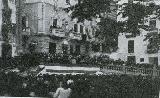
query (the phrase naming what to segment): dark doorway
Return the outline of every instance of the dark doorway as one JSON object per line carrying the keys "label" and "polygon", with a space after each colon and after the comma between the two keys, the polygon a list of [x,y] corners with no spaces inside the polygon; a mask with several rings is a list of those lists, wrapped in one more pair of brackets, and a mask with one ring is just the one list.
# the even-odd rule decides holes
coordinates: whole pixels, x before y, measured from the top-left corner
{"label": "dark doorway", "polygon": [[76,47],[75,54],[79,55],[80,53],[80,45],[76,45]]}
{"label": "dark doorway", "polygon": [[50,41],[49,46],[49,53],[53,54],[56,53],[56,43],[51,43]]}
{"label": "dark doorway", "polygon": [[136,63],[136,57],[134,56],[128,56],[127,58],[127,62],[130,63]]}
{"label": "dark doorway", "polygon": [[99,52],[100,50],[100,44],[93,44],[92,46],[92,50],[95,52]]}
{"label": "dark doorway", "polygon": [[158,57],[149,57],[149,64],[158,65]]}
{"label": "dark doorway", "polygon": [[62,46],[63,54],[68,54],[68,45],[63,44]]}
{"label": "dark doorway", "polygon": [[70,45],[70,54],[73,54],[74,53],[73,49],[73,45]]}
{"label": "dark doorway", "polygon": [[3,43],[2,46],[2,57],[7,58],[13,57],[12,56],[12,46],[9,44]]}

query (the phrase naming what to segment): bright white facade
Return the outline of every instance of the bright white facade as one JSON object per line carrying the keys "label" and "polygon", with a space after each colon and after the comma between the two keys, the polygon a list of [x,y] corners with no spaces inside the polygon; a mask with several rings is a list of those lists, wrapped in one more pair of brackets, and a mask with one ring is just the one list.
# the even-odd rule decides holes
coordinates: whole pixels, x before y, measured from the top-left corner
{"label": "bright white facade", "polygon": [[[155,18],[154,19],[154,15],[152,15],[149,17],[144,19],[144,24],[150,26],[152,25],[154,29],[155,30],[147,31],[146,31],[142,29],[139,31],[141,31],[140,35],[134,36],[136,37],[131,37],[130,34],[126,33],[120,33],[118,39],[118,48],[119,46],[118,53],[118,58],[124,61],[128,61],[132,59],[134,61],[132,62],[139,63],[146,63],[160,65],[160,54],[158,53],[149,54],[147,51],[148,40],[143,41],[146,37],[147,33],[152,33],[154,32],[159,33],[160,25],[160,20]],[[120,16],[119,16],[117,20],[120,21],[124,21],[125,19]],[[127,2],[128,1],[124,2],[127,3]],[[131,52],[130,50],[131,48]]]}

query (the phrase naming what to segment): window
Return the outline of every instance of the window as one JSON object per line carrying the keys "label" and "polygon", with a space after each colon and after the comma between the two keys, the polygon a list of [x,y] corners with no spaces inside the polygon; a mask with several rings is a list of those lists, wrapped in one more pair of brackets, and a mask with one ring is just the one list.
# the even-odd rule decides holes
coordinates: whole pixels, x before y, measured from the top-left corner
{"label": "window", "polygon": [[63,53],[66,54],[68,53],[68,45],[63,44],[62,47]]}
{"label": "window", "polygon": [[88,53],[90,48],[89,45],[86,45],[86,51],[85,49],[86,53]]}
{"label": "window", "polygon": [[25,35],[23,35],[22,38],[22,46],[25,47],[26,47],[28,39],[29,39],[29,37]]}
{"label": "window", "polygon": [[134,40],[129,40],[128,43],[128,53],[134,53]]}
{"label": "window", "polygon": [[144,58],[140,58],[140,62],[144,62]]}
{"label": "window", "polygon": [[77,32],[78,32],[78,25],[76,24],[74,24],[74,31]]}
{"label": "window", "polygon": [[15,0],[9,0],[13,5],[15,2]]}
{"label": "window", "polygon": [[86,28],[85,31],[87,34],[89,32],[88,28]]}
{"label": "window", "polygon": [[54,19],[53,22],[53,27],[55,27],[56,29],[57,25],[57,19]]}
{"label": "window", "polygon": [[68,21],[65,21],[65,25],[68,25]]}
{"label": "window", "polygon": [[69,4],[70,4],[70,0],[66,0],[66,3]]}
{"label": "window", "polygon": [[100,44],[93,44],[92,46],[92,50],[95,52],[99,52],[100,50]]}
{"label": "window", "polygon": [[22,29],[24,30],[26,27],[26,17],[24,15],[22,18]]}
{"label": "window", "polygon": [[82,34],[82,41],[86,41],[87,39],[87,35],[86,34]]}
{"label": "window", "polygon": [[80,54],[80,45],[76,45],[76,49],[75,54]]}
{"label": "window", "polygon": [[73,45],[70,45],[70,54],[73,54]]}
{"label": "window", "polygon": [[12,57],[12,46],[9,44],[4,44],[3,42],[2,47],[2,57]]}
{"label": "window", "polygon": [[102,45],[102,52],[106,52],[106,46],[103,42]]}
{"label": "window", "polygon": [[156,27],[156,20],[150,20],[149,25],[152,27]]}
{"label": "window", "polygon": [[78,0],[78,4],[80,4],[82,0]]}
{"label": "window", "polygon": [[29,27],[28,21],[28,17],[24,16],[22,16],[22,28],[23,30],[27,28],[25,27]]}
{"label": "window", "polygon": [[149,64],[158,65],[158,57],[149,57]]}
{"label": "window", "polygon": [[53,54],[56,53],[56,43],[51,43],[50,41],[49,46],[49,53]]}
{"label": "window", "polygon": [[80,33],[83,34],[83,27],[84,26],[80,25]]}

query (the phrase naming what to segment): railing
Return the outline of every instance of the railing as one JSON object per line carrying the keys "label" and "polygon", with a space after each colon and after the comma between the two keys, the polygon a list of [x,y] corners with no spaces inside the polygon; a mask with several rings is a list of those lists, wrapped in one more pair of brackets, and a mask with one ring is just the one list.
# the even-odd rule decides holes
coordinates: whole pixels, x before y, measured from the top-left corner
{"label": "railing", "polygon": [[71,35],[71,39],[75,39],[80,40],[82,39],[82,37],[81,33],[73,32]]}
{"label": "railing", "polygon": [[28,27],[27,27],[24,29],[23,30],[22,34],[25,35],[31,35],[31,29]]}
{"label": "railing", "polygon": [[102,68],[102,72],[107,73],[115,73],[126,74],[137,75],[141,75],[148,76],[146,75],[155,76],[160,76],[160,70],[158,70],[155,68],[151,69],[147,68],[149,69],[141,68],[130,67],[124,66],[120,66],[112,65],[108,65]]}
{"label": "railing", "polygon": [[65,31],[61,30],[63,29],[58,29],[55,28],[51,29],[51,30],[50,34],[58,37],[65,37],[66,35]]}
{"label": "railing", "polygon": [[[66,37],[67,35],[67,31],[62,30],[64,29],[58,28],[53,28],[52,30],[51,28],[50,35],[53,35],[59,37]],[[72,32],[70,36],[72,38],[70,39],[74,39],[81,40],[82,39],[81,34],[82,33]]]}

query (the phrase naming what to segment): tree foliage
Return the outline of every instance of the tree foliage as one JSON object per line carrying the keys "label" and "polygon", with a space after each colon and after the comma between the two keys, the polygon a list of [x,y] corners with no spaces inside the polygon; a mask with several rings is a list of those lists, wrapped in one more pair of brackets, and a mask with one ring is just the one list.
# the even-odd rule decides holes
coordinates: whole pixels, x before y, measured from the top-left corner
{"label": "tree foliage", "polygon": [[8,6],[8,1],[7,0],[3,0],[4,9],[3,7],[2,12],[2,23],[3,21],[2,26],[2,36],[4,41],[8,43],[8,33],[11,32],[11,26],[12,28],[11,19],[11,15],[12,11],[11,10]]}
{"label": "tree foliage", "polygon": [[98,28],[96,33],[96,37],[98,37],[103,41],[105,46],[107,46],[107,51],[105,52],[113,52],[113,50],[115,50],[117,46],[117,38],[116,25],[116,21],[114,20],[112,20],[104,16],[105,15],[111,12],[111,2],[113,2],[113,0],[79,0],[79,3],[74,6],[70,7],[70,8],[72,11],[72,18],[77,18],[78,20],[78,22],[84,22],[82,21],[87,20],[92,21],[92,19],[99,18],[101,18],[101,21],[97,24]]}
{"label": "tree foliage", "polygon": [[101,13],[106,13],[110,12],[110,4],[111,0],[78,0],[79,2],[75,5],[70,7],[69,9],[73,10],[72,14],[72,18],[78,18],[79,22],[86,20],[84,19],[88,20],[92,20],[92,18],[99,16],[101,16]]}
{"label": "tree foliage", "polygon": [[104,40],[103,41],[105,48],[106,51],[104,52],[109,52],[109,53],[114,51],[117,50],[118,42],[118,35],[117,28],[118,30],[117,26],[117,22],[114,20],[112,20],[108,18],[104,18],[100,20],[102,21],[98,23],[99,28],[96,33],[97,34],[96,37],[101,37],[99,38]]}
{"label": "tree foliage", "polygon": [[151,33],[147,34],[146,39],[144,39],[149,41],[149,43],[147,47],[147,52],[150,53],[158,53],[159,48],[160,44],[160,34],[159,34],[155,32],[156,33]]}
{"label": "tree foliage", "polygon": [[144,24],[144,18],[150,16],[148,15],[152,15],[154,10],[155,10],[155,5],[156,4],[152,3],[148,5],[142,3],[144,2],[139,2],[135,3],[131,2],[132,3],[123,4],[125,7],[122,8],[122,12],[119,13],[122,13],[122,17],[124,18],[128,18],[127,20],[123,22],[125,26],[124,25],[125,30],[124,31],[128,33],[133,33],[131,34],[136,35],[140,33],[140,28],[145,29],[145,30],[149,28],[145,25]]}
{"label": "tree foliage", "polygon": [[149,15],[153,14],[154,10],[159,11],[157,6],[153,3],[151,3],[148,5],[144,4],[145,0],[137,0],[137,3],[129,2],[130,3],[125,3],[122,5],[121,6],[122,8],[119,14],[122,14],[122,18],[127,18],[127,20],[125,21],[118,22],[111,19],[105,16],[105,15],[110,13],[113,9],[111,10],[112,5],[110,4],[115,0],[79,0],[79,3],[74,6],[70,7],[70,8],[72,11],[72,18],[77,18],[78,20],[78,22],[82,22],[85,20],[91,20],[94,18],[101,18],[101,19],[100,23],[97,24],[99,28],[98,28],[97,32],[96,32],[98,36],[95,37],[99,37],[100,34],[100,38],[105,39],[105,43],[107,47],[108,45],[108,52],[113,52],[113,50],[117,48],[117,44],[118,36],[119,33],[124,32],[130,33],[135,36],[140,33],[140,28],[147,30],[148,28],[148,26],[144,25],[144,17],[148,17]]}
{"label": "tree foliage", "polygon": [[2,15],[2,33],[3,41],[6,43],[4,43],[2,48],[3,52],[3,55],[1,56],[6,57],[10,57],[11,55],[11,47],[9,43],[9,33],[11,33],[12,28],[11,19],[11,15],[12,11],[9,7],[8,5],[8,1],[7,0],[3,0],[3,4]]}

